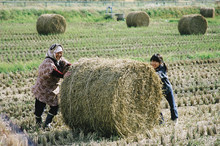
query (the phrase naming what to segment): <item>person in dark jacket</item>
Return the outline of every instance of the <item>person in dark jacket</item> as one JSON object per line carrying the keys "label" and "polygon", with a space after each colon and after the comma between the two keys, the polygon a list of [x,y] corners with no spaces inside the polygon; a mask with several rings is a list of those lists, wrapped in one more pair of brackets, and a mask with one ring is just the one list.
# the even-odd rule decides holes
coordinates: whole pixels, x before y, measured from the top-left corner
{"label": "person in dark jacket", "polygon": [[44,111],[46,104],[50,106],[50,109],[43,126],[44,128],[48,127],[50,123],[51,123],[54,116],[57,115],[58,109],[58,102],[59,84],[60,78],[63,78],[64,76],[71,64],[62,57],[63,53],[63,48],[61,45],[57,44],[53,44],[49,49],[46,54],[46,57],[39,67],[38,71],[38,75],[36,83],[32,88],[32,93],[34,94],[35,98],[35,112],[34,112],[36,119],[36,123],[37,125],[41,125],[42,121],[41,117]]}
{"label": "person in dark jacket", "polygon": [[[160,77],[163,84],[162,88],[163,92],[164,95],[169,104],[170,108],[171,116],[171,120],[173,120],[176,124],[178,121],[178,115],[177,106],[176,106],[173,92],[171,83],[169,82],[168,77],[166,73],[167,73],[168,69],[166,65],[163,60],[163,57],[159,54],[154,54],[150,59],[150,63],[155,70],[156,72],[159,76]],[[162,121],[159,123],[163,123],[164,121],[162,113],[161,114]]]}

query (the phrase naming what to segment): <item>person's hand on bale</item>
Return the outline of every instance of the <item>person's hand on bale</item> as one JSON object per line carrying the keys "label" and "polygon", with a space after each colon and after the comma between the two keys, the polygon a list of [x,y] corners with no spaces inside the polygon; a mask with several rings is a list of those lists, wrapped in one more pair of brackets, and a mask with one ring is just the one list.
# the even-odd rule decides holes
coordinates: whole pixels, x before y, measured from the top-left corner
{"label": "person's hand on bale", "polygon": [[69,70],[71,66],[71,64],[69,62],[65,67],[63,73],[64,73],[64,77],[65,75]]}
{"label": "person's hand on bale", "polygon": [[65,78],[71,75],[71,71],[69,71],[64,74],[64,78]]}

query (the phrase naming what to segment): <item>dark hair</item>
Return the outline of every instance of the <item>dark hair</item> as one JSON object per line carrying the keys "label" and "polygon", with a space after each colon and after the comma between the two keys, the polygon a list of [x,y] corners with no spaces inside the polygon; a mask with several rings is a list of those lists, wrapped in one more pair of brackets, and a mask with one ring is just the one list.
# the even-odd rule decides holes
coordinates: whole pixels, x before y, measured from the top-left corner
{"label": "dark hair", "polygon": [[59,46],[63,49],[62,45],[58,44],[54,43],[56,44],[51,45],[50,50],[52,50]]}
{"label": "dark hair", "polygon": [[162,55],[158,54],[154,54],[150,59],[150,61],[155,61],[160,63],[161,64],[162,63],[165,68],[165,69],[167,73],[168,69],[164,61],[163,62],[163,58]]}

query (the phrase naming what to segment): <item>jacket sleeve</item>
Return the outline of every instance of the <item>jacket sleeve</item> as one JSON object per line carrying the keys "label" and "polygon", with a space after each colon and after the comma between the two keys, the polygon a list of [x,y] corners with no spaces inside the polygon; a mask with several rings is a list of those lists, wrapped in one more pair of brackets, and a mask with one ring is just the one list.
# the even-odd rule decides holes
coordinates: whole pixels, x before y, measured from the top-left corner
{"label": "jacket sleeve", "polygon": [[64,58],[62,58],[61,61],[64,65],[65,66],[70,66],[71,64]]}
{"label": "jacket sleeve", "polygon": [[167,75],[162,71],[158,71],[157,73],[161,79],[162,83],[163,83],[163,87],[162,88],[164,93],[167,94],[172,91],[172,86],[168,79]]}
{"label": "jacket sleeve", "polygon": [[162,80],[167,78],[167,75],[161,71],[157,71],[159,72],[156,72],[159,76],[161,79]]}
{"label": "jacket sleeve", "polygon": [[59,78],[63,78],[64,74],[58,70],[57,69],[53,69],[53,70],[51,74],[51,75]]}
{"label": "jacket sleeve", "polygon": [[55,65],[52,60],[49,59],[45,59],[41,65],[40,66],[38,72],[38,76],[44,78],[48,78],[52,75],[51,74],[53,71]]}
{"label": "jacket sleeve", "polygon": [[61,69],[63,74],[65,74],[68,70],[71,65],[66,59],[62,58],[61,60],[61,64],[63,64],[62,67],[63,65],[62,69]]}

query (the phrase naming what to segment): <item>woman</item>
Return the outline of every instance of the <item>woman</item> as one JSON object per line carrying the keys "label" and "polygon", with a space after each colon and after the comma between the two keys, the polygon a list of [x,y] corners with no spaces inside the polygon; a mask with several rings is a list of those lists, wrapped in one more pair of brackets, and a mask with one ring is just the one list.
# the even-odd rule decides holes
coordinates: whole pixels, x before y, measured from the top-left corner
{"label": "woman", "polygon": [[35,111],[34,113],[36,117],[36,124],[40,126],[42,122],[42,117],[41,117],[44,111],[46,104],[50,105],[50,109],[43,127],[46,128],[51,123],[54,116],[57,115],[58,109],[58,98],[57,94],[59,93],[59,88],[58,83],[61,77],[62,79],[64,75],[67,71],[71,64],[64,59],[62,58],[63,52],[63,48],[61,45],[57,44],[53,44],[49,49],[46,54],[46,58],[45,59],[39,67],[37,80],[35,85],[32,87],[32,91],[35,97]]}
{"label": "woman", "polygon": [[[163,57],[159,54],[155,54],[151,57],[150,62],[150,63],[157,73],[161,79],[163,84],[163,87],[162,87],[165,97],[169,104],[170,108],[171,116],[171,120],[173,120],[176,124],[178,121],[178,113],[174,98],[172,87],[171,83],[169,81],[166,73],[168,70],[167,66],[166,65],[163,60]],[[160,123],[163,123],[163,116],[161,112],[162,122]]]}

